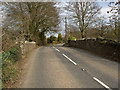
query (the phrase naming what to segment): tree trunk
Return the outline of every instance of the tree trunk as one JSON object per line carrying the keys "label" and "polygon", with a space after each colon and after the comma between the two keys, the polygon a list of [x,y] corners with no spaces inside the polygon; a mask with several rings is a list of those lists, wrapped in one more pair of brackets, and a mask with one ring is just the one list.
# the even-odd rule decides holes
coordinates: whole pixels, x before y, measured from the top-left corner
{"label": "tree trunk", "polygon": [[82,39],[85,38],[85,31],[83,30],[81,30],[81,35]]}
{"label": "tree trunk", "polygon": [[41,45],[45,45],[46,44],[45,41],[45,36],[44,32],[40,32],[40,35],[39,36],[41,41]]}
{"label": "tree trunk", "polygon": [[84,37],[85,39],[84,34],[82,31],[81,34],[82,40]]}

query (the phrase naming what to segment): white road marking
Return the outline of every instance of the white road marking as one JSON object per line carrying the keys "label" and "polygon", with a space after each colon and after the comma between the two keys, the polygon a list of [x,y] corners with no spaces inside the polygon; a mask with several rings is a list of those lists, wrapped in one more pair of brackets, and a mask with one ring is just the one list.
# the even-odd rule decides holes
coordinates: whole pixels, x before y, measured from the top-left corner
{"label": "white road marking", "polygon": [[61,51],[57,49],[56,49],[59,53]]}
{"label": "white road marking", "polygon": [[101,81],[95,77],[93,77],[93,79],[103,86],[109,90],[113,90]]}
{"label": "white road marking", "polygon": [[59,52],[61,51],[59,50],[53,46],[53,48]]}
{"label": "white road marking", "polygon": [[[92,78],[104,87],[109,90],[113,90],[101,81],[95,77]],[[77,65],[77,63],[76,63],[67,56],[65,54],[61,54],[75,65]],[[59,50],[53,46],[53,49],[54,47],[56,51],[60,52],[60,50]],[[85,71],[85,69],[81,69],[84,71]]]}
{"label": "white road marking", "polygon": [[75,65],[78,65],[76,63],[64,54],[61,54],[70,61]]}

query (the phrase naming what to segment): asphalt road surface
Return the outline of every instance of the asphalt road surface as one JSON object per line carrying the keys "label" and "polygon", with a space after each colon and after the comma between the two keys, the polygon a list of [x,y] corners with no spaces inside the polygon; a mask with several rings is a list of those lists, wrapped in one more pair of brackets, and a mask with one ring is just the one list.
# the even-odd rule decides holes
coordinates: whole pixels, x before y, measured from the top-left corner
{"label": "asphalt road surface", "polygon": [[103,88],[106,90],[113,90],[114,88],[118,88],[118,63],[105,59],[101,57],[96,56],[86,51],[79,49],[67,47],[62,47],[62,45],[55,45],[53,46],[41,47],[36,50],[36,54],[32,56],[33,55],[30,56],[32,60],[26,75],[24,81],[21,86],[23,88]]}

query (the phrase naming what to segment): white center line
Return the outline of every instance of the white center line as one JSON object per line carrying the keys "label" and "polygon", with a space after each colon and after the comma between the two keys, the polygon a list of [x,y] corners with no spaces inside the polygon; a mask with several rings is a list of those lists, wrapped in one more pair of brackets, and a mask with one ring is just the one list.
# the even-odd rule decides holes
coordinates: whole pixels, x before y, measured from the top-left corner
{"label": "white center line", "polygon": [[57,49],[56,49],[59,53],[61,51]]}
{"label": "white center line", "polygon": [[101,81],[95,77],[93,77],[93,79],[103,86],[109,90],[113,90]]}
{"label": "white center line", "polygon": [[60,52],[60,50],[59,50],[53,46],[53,47],[56,51]]}
{"label": "white center line", "polygon": [[64,54],[61,54],[70,61],[75,65],[77,65],[77,63],[76,63]]}
{"label": "white center line", "polygon": [[[109,90],[113,90],[101,81],[95,77],[92,78],[104,87]],[[77,63],[76,63],[67,56],[65,54],[61,54],[75,65],[77,65]],[[53,46],[53,47],[56,51],[60,52],[60,50],[59,50]]]}

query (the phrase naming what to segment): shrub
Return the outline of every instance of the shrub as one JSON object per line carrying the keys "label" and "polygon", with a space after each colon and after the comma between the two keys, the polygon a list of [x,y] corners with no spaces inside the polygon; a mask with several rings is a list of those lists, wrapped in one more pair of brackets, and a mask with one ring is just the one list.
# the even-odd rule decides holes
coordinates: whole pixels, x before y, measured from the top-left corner
{"label": "shrub", "polygon": [[8,87],[6,85],[12,81],[13,81],[18,77],[18,73],[19,71],[16,65],[16,62],[21,59],[21,49],[19,45],[16,45],[10,48],[10,49],[5,52],[2,52],[2,78],[3,88],[4,88]]}
{"label": "shrub", "polygon": [[3,53],[2,54],[2,60],[7,59],[13,62],[14,63],[19,60],[21,59],[21,49],[19,45],[16,45],[12,47],[7,51]]}
{"label": "shrub", "polygon": [[3,86],[6,82],[7,83],[15,79],[18,75],[18,70],[14,64],[9,60],[4,60],[3,64],[5,65],[3,66],[2,67],[2,80]]}

